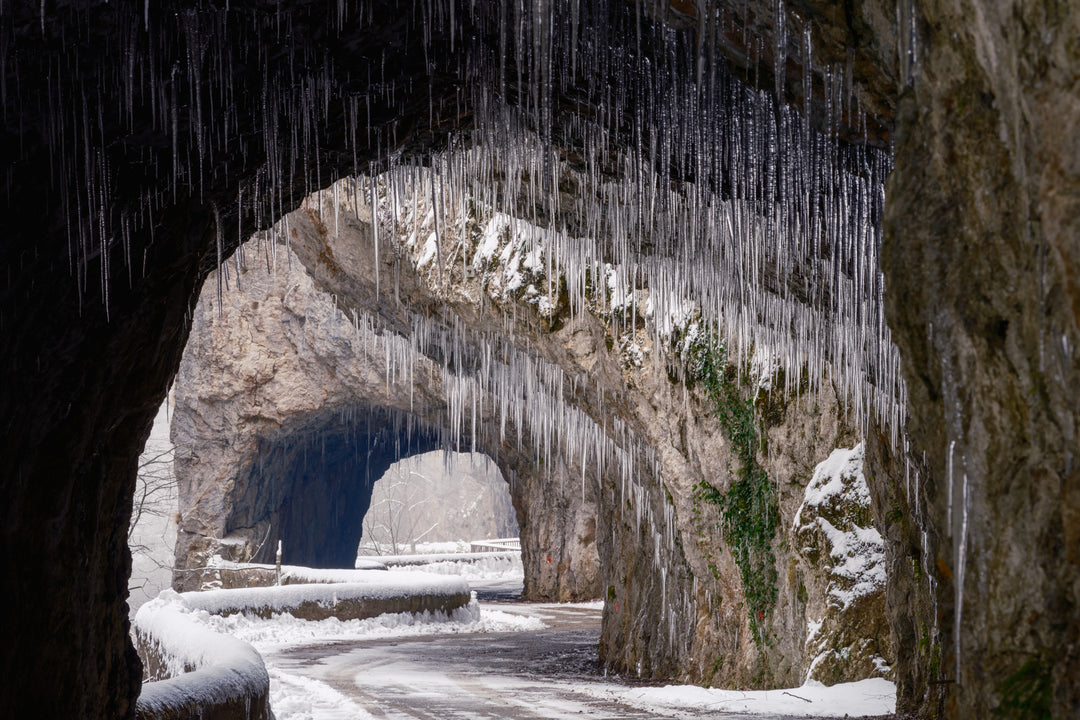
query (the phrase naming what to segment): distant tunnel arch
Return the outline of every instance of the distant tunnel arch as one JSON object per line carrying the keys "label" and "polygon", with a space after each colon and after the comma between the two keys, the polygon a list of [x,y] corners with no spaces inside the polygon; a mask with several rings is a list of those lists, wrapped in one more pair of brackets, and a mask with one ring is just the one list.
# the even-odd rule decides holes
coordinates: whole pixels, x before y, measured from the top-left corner
{"label": "distant tunnel arch", "polygon": [[[218,294],[212,277],[194,313],[192,331],[178,378],[172,431],[180,493],[180,514],[173,585],[180,591],[201,588],[217,554],[228,560],[272,562],[280,539],[285,563],[321,567],[352,567],[373,483],[397,460],[436,449],[482,452],[493,460],[509,485],[521,533],[526,597],[562,600],[597,598],[602,583],[597,544],[598,477],[586,487],[578,462],[536,444],[551,440],[517,425],[526,421],[487,398],[456,416],[453,404],[459,376],[444,372],[447,363],[472,362],[472,349],[458,348],[454,358],[409,342],[412,326],[400,319],[404,306],[380,301],[371,267],[378,267],[363,223],[350,218],[331,236],[302,211],[290,217],[293,255],[270,272],[257,263]],[[375,309],[393,324],[376,332],[359,329],[340,311],[343,306]],[[421,309],[430,300],[408,272],[402,272],[400,296]],[[321,266],[319,258],[336,257],[334,269]],[[253,258],[266,253],[257,246],[247,250]]]}
{"label": "distant tunnel arch", "polygon": [[284,543],[283,557],[287,563],[319,568],[352,568],[362,530],[362,520],[369,506],[373,485],[398,460],[438,448],[437,435],[424,427],[414,427],[409,418],[380,407],[352,407],[319,412],[295,422],[297,426],[258,440],[256,452],[234,488],[231,512],[224,527],[229,534],[243,528],[261,540],[251,559],[255,562],[273,562],[279,539]]}
{"label": "distant tunnel arch", "polygon": [[[386,407],[357,404],[305,413],[247,443],[252,450],[235,459],[235,467],[217,467],[216,475],[236,477],[229,491],[212,503],[221,503],[222,515],[199,529],[181,527],[173,586],[193,591],[215,580],[213,556],[241,562],[274,563],[279,539],[283,544],[283,563],[318,568],[353,568],[362,531],[363,520],[371,502],[374,484],[397,462],[432,451],[454,449],[437,428],[425,425],[419,417]],[[600,581],[595,540],[597,521],[594,502],[576,503],[580,488],[566,479],[574,473],[560,464],[554,473],[563,475],[562,482],[550,476],[551,468],[540,472],[529,460],[529,449],[479,445],[473,450],[492,459],[507,483],[520,531],[525,573],[524,596],[538,599],[575,600],[596,597]],[[189,503],[180,510],[193,516],[206,510]]]}

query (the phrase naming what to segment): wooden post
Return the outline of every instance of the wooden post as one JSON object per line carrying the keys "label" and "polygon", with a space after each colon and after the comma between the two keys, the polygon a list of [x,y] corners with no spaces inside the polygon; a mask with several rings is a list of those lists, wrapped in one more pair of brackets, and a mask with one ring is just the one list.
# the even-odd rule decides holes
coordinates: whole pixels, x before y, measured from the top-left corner
{"label": "wooden post", "polygon": [[277,585],[280,586],[281,584],[281,571],[282,549],[282,542],[279,538],[276,554],[276,573]]}

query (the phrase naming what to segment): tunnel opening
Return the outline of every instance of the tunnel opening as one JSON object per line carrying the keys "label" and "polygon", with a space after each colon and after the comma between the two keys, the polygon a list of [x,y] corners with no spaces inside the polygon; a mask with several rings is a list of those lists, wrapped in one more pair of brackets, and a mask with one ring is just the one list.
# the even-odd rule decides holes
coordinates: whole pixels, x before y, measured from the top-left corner
{"label": "tunnel opening", "polygon": [[404,457],[433,450],[438,446],[437,433],[418,425],[413,417],[387,408],[352,406],[315,413],[294,421],[278,432],[258,437],[257,450],[232,498],[233,511],[226,524],[227,537],[238,533],[256,539],[252,562],[274,562],[279,540],[283,547],[282,558],[285,563],[316,568],[353,568],[361,535],[362,521],[371,500],[372,486],[393,464]]}
{"label": "tunnel opening", "polygon": [[363,518],[361,539],[357,552],[358,556],[464,552],[475,548],[497,547],[496,541],[516,539],[520,530],[509,487],[496,463],[486,454],[445,451],[434,451],[404,458],[393,465],[374,483],[369,506]]}

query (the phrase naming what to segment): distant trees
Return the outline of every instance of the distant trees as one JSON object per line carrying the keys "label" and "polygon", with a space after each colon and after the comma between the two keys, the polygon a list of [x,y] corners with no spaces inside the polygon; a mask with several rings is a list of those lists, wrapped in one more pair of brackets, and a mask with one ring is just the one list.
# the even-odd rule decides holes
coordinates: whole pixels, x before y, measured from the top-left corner
{"label": "distant trees", "polygon": [[426,476],[411,470],[408,474],[386,475],[377,485],[381,493],[373,493],[372,504],[364,518],[362,528],[362,541],[364,549],[379,555],[390,554],[400,554],[406,551],[415,551],[415,543],[420,542],[440,525],[438,520],[433,520],[436,498],[431,495]]}
{"label": "distant trees", "polygon": [[418,542],[467,543],[476,539],[513,536],[518,532],[516,517],[508,486],[494,462],[484,454],[437,451],[409,457],[392,466],[374,485],[369,509],[363,521],[359,554],[398,554],[411,551]]}
{"label": "distant trees", "polygon": [[156,427],[139,459],[135,492],[127,536],[132,558],[132,574],[128,584],[133,601],[143,601],[152,597],[170,582],[173,563],[174,528],[177,511],[177,481],[173,469],[174,449],[166,434],[162,435]]}

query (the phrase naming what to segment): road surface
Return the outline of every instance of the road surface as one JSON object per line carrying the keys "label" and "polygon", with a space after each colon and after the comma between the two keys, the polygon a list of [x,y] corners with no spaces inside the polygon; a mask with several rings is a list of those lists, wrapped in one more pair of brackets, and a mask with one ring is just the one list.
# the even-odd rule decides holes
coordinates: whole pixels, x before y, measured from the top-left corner
{"label": "road surface", "polygon": [[[634,681],[604,676],[596,656],[601,614],[598,605],[543,605],[487,601],[482,608],[538,617],[549,627],[539,631],[437,635],[400,638],[351,640],[284,648],[266,656],[273,677],[316,682],[334,690],[322,709],[315,707],[293,716],[305,718],[374,717],[395,720],[509,719],[624,718],[747,718],[744,714],[721,712],[717,707],[640,709],[625,702],[625,694]],[[770,716],[754,715],[760,720],[770,720]]]}

